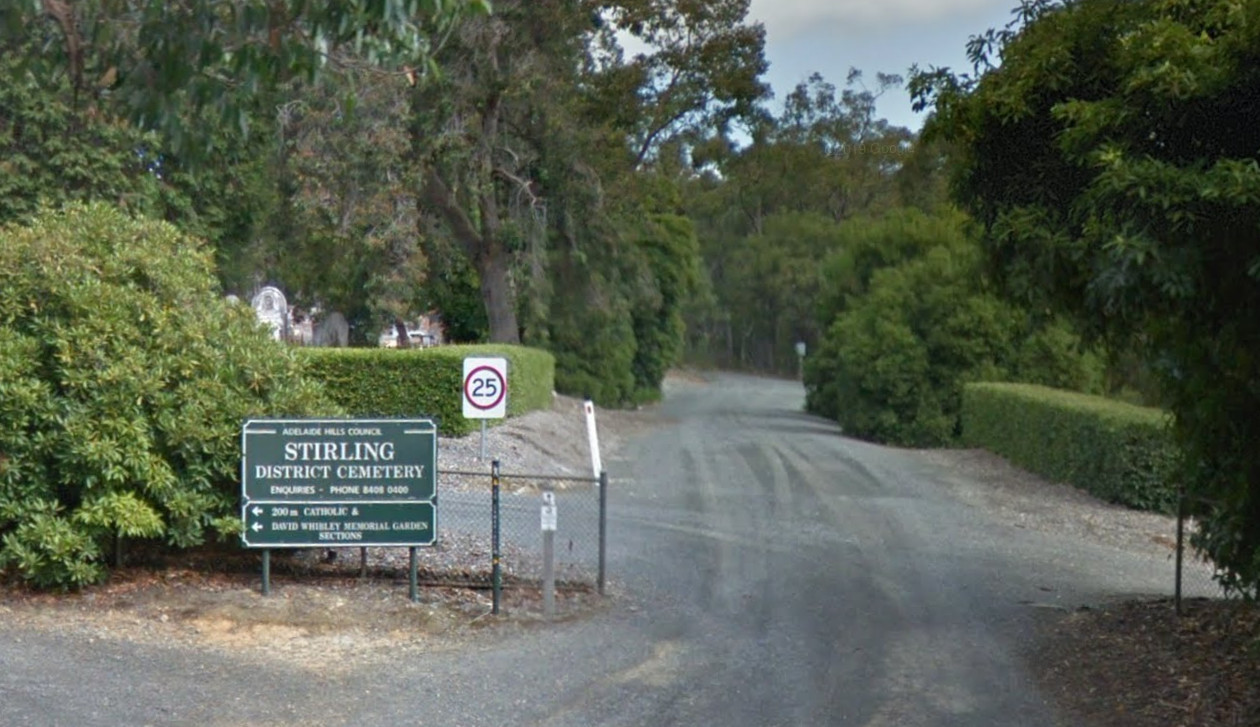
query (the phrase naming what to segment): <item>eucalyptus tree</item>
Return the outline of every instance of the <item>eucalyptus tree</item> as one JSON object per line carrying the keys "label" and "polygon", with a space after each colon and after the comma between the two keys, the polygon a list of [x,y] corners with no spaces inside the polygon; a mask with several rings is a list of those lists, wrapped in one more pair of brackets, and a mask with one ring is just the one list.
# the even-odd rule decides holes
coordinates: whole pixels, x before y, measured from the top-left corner
{"label": "eucalyptus tree", "polygon": [[[104,90],[89,92],[76,88],[64,66],[48,61],[47,44],[59,34],[54,19],[38,16],[20,28],[6,26],[0,37],[0,71],[7,80],[0,92],[0,115],[4,127],[0,135],[0,222],[26,219],[41,206],[59,206],[70,201],[103,201],[133,212],[178,223],[185,232],[214,243],[221,268],[232,278],[234,263],[246,258],[247,245],[240,242],[252,240],[265,215],[270,190],[263,149],[266,140],[242,138],[238,131],[224,128],[215,120],[202,124],[203,146],[214,163],[199,165],[195,172],[171,151],[162,133],[129,122],[125,108]],[[190,116],[206,122],[206,113],[190,111]]]}
{"label": "eucalyptus tree", "polygon": [[30,26],[49,20],[40,51],[25,59],[31,67],[53,68],[64,73],[79,100],[107,99],[118,104],[139,127],[161,129],[171,150],[206,151],[188,109],[207,109],[245,131],[259,93],[293,78],[312,78],[328,65],[336,52],[348,49],[365,63],[396,65],[400,74],[415,74],[430,71],[435,42],[465,13],[489,10],[485,0],[345,0],[341,2],[311,3],[300,0],[45,0],[16,0],[0,5],[0,34],[23,37]]}
{"label": "eucalyptus tree", "polygon": [[458,25],[437,58],[445,72],[418,85],[412,96],[411,139],[419,176],[419,198],[424,211],[440,222],[439,234],[449,235],[478,275],[481,296],[486,310],[491,341],[518,342],[517,301],[512,270],[516,254],[541,243],[538,229],[547,222],[538,133],[575,93],[575,76],[583,57],[582,35],[587,16],[578,12],[579,4],[566,0],[520,1],[498,2],[495,14],[467,20]]}
{"label": "eucalyptus tree", "polygon": [[[700,3],[683,1],[614,3],[549,0],[495,3],[495,14],[462,22],[437,58],[445,73],[418,86],[414,96],[412,135],[421,177],[420,203],[435,225],[431,247],[441,247],[440,237],[448,237],[477,274],[491,341],[520,341],[521,335],[559,347],[583,345],[590,335],[558,330],[557,321],[573,315],[552,305],[587,307],[587,312],[623,321],[635,307],[628,297],[628,280],[643,272],[632,240],[644,230],[643,220],[678,209],[650,190],[659,180],[660,150],[716,134],[766,92],[758,79],[765,67],[760,26],[746,25],[747,0]],[[628,60],[617,43],[622,32],[639,37],[644,49]],[[588,288],[595,280],[602,289],[598,294]],[[597,298],[608,303],[607,308],[589,303]],[[650,222],[646,229],[673,229]]]}
{"label": "eucalyptus tree", "polygon": [[[628,151],[636,169],[653,160],[663,145],[681,137],[691,144],[729,135],[735,126],[759,116],[758,103],[768,97],[769,88],[761,78],[769,66],[764,57],[764,29],[760,24],[747,22],[750,0],[615,0],[599,3],[601,21],[594,37],[594,58],[601,76],[593,95],[599,105],[592,110],[628,137]],[[624,49],[627,37],[637,49],[627,58]]]}
{"label": "eucalyptus tree", "polygon": [[412,312],[424,309],[422,291],[428,272],[420,245],[415,176],[408,131],[411,85],[407,77],[368,67],[344,67],[313,82],[295,81],[278,90],[271,112],[269,165],[276,187],[275,204],[262,240],[268,256],[254,267],[279,284],[301,304],[342,312],[351,324],[352,337],[360,342],[373,341],[381,325],[407,319]]}
{"label": "eucalyptus tree", "polygon": [[877,215],[899,203],[899,181],[913,149],[913,134],[878,117],[875,104],[880,96],[899,87],[900,77],[877,73],[874,89],[866,86],[861,73],[853,69],[841,90],[817,73],[791,90],[777,116],[765,111],[751,129],[749,144],[736,148],[712,144],[700,148],[700,171],[688,186],[687,204],[700,236],[706,276],[717,302],[698,310],[689,323],[693,342],[725,364],[792,372],[797,368],[795,342],[813,346],[823,326],[812,315],[812,301],[822,282],[818,263],[836,248],[840,226],[857,217]]}

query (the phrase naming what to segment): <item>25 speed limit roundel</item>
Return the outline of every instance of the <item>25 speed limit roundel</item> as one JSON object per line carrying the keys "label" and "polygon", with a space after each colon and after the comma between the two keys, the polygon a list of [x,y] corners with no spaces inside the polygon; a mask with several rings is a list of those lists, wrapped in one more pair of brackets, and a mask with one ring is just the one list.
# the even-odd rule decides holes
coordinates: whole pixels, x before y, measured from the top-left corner
{"label": "25 speed limit roundel", "polygon": [[463,417],[471,419],[481,419],[504,418],[506,414],[507,390],[507,360],[503,358],[470,358],[464,359],[463,394]]}

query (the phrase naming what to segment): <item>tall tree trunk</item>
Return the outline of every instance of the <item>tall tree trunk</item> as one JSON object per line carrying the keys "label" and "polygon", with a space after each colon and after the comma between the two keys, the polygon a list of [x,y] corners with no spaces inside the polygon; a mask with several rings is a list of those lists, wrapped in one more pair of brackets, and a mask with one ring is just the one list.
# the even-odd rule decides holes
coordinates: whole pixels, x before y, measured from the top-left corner
{"label": "tall tree trunk", "polygon": [[520,333],[515,305],[515,297],[509,276],[509,262],[507,253],[499,243],[495,242],[487,246],[485,253],[476,257],[476,266],[480,279],[480,289],[487,313],[490,341],[497,343],[510,343],[515,344],[520,342]]}
{"label": "tall tree trunk", "polygon": [[400,349],[411,348],[409,333],[405,324],[401,319],[397,318],[394,321],[394,326],[396,338],[396,347]]}
{"label": "tall tree trunk", "polygon": [[483,224],[484,233],[473,223],[443,179],[432,169],[428,169],[418,203],[441,216],[448,224],[456,240],[472,262],[480,278],[480,289],[489,324],[490,341],[498,343],[520,343],[520,333],[517,320],[515,293],[509,280],[510,261],[508,253],[499,239],[488,233],[498,229],[497,209],[485,204],[486,199],[482,198],[482,216],[490,218],[490,224]]}

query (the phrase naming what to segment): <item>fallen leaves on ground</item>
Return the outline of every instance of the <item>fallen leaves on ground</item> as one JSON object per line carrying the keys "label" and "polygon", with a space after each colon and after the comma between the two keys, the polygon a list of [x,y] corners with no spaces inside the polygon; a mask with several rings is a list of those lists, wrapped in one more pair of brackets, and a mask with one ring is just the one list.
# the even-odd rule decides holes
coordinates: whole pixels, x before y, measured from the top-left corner
{"label": "fallen leaves on ground", "polygon": [[1260,607],[1239,601],[1197,599],[1185,601],[1180,617],[1170,599],[1118,603],[1097,609],[1080,610],[1046,626],[1032,656],[1041,682],[1057,703],[1083,727],[1260,727]]}

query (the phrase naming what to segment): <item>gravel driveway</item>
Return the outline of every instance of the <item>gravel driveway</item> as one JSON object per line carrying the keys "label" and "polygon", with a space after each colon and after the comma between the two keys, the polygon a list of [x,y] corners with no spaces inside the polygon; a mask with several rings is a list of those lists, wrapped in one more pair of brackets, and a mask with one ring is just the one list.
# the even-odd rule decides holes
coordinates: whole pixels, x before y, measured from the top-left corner
{"label": "gravel driveway", "polygon": [[[1167,519],[1137,516],[1022,475],[979,453],[896,450],[844,439],[833,424],[800,413],[804,393],[796,383],[725,375],[705,381],[673,381],[662,406],[608,427],[608,440],[624,436],[607,462],[612,477],[609,544],[612,594],[600,609],[556,623],[468,617],[445,630],[405,629],[435,616],[431,604],[399,604],[397,584],[335,592],[337,620],[318,629],[275,623],[267,630],[228,626],[233,638],[210,641],[189,631],[153,625],[112,602],[110,629],[90,628],[91,603],[81,596],[73,609],[50,606],[42,621],[29,605],[0,605],[0,725],[852,725],[1067,725],[1034,686],[1020,654],[1039,609],[1069,609],[1123,595],[1168,593],[1172,585]],[[549,440],[547,457],[556,464],[582,450],[570,419],[499,431],[504,443]],[[282,615],[308,594],[293,587],[267,602],[246,589],[232,603]],[[76,615],[59,626],[55,615]]]}

